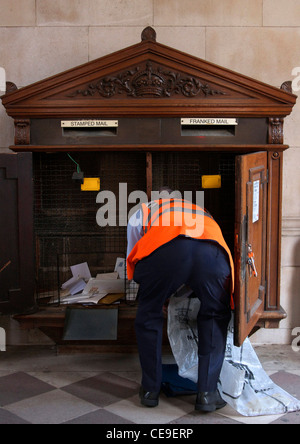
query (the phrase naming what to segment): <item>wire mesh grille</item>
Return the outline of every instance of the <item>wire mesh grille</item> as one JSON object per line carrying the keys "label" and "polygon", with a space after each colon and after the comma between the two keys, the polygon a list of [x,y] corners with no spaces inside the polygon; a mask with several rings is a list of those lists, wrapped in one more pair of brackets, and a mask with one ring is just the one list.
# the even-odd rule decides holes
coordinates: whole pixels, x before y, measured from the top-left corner
{"label": "wire mesh grille", "polygon": [[[59,293],[60,285],[71,277],[70,266],[87,261],[93,278],[99,273],[113,271],[117,257],[125,257],[127,244],[126,233],[126,226],[119,226],[119,183],[126,183],[128,196],[133,191],[146,189],[146,154],[137,152],[132,153],[108,152],[73,153],[72,157],[80,166],[86,177],[100,177],[102,190],[112,191],[116,197],[116,226],[101,227],[97,224],[96,215],[100,205],[96,203],[97,192],[81,192],[79,183],[71,179],[77,167],[65,153],[50,154],[38,153],[34,154],[34,185],[35,193],[34,212],[36,243],[36,267],[37,299],[40,304],[47,304],[59,301]],[[179,191],[184,195],[184,191],[191,191],[195,202],[196,192],[202,190],[202,175],[213,174],[222,174],[222,189],[205,190],[205,207],[209,210],[220,225],[228,245],[233,250],[234,239],[235,183],[235,155],[230,153],[202,152],[155,152],[153,156],[153,190],[157,190],[161,187],[167,185]],[[135,299],[136,289],[133,283],[126,288],[127,299]],[[134,204],[127,204],[128,213]]]}
{"label": "wire mesh grille", "polygon": [[[222,229],[225,239],[233,252],[234,236],[235,192],[235,155],[231,153],[207,152],[162,152],[153,154],[153,189],[157,190],[161,187],[166,185],[175,190],[179,190],[183,197],[186,190],[192,192],[193,201],[196,202],[196,191],[204,191],[204,204],[207,210],[209,210]],[[220,189],[202,190],[202,175],[215,175],[219,173],[222,177],[222,186]]]}
{"label": "wire mesh grille", "polygon": [[[72,277],[70,273],[70,266],[87,261],[93,278],[99,273],[114,271],[115,262],[118,257],[125,257],[127,241],[126,236],[126,226],[119,226],[118,222],[119,212],[119,183],[126,183],[128,195],[135,190],[146,190],[145,173],[146,164],[145,155],[140,153],[84,153],[72,154],[73,158],[80,166],[86,177],[100,177],[102,190],[108,190],[113,192],[117,198],[116,203],[117,226],[100,227],[97,223],[96,214],[101,205],[96,203],[97,192],[82,192],[79,183],[71,179],[76,166],[65,153],[52,154],[36,153],[34,157],[34,188],[35,192],[34,217],[36,244],[36,268],[37,298],[40,305],[59,302],[59,293],[60,285]],[[131,209],[128,203],[128,211]]]}

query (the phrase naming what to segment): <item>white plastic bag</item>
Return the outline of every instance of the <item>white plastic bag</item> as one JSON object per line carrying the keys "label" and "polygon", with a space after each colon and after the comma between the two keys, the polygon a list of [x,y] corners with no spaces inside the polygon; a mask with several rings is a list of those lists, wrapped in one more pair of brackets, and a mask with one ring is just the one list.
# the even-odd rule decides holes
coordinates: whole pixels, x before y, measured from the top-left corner
{"label": "white plastic bag", "polygon": [[[277,415],[300,410],[300,402],[282,389],[274,384],[263,369],[248,337],[242,347],[235,347],[233,339],[234,333],[234,321],[232,317],[228,332],[225,361],[221,373],[218,388],[223,399],[239,413],[244,416]],[[194,382],[198,381],[198,356],[197,317],[200,307],[200,301],[196,298],[179,297],[173,296],[169,302],[168,335],[174,357],[179,368],[179,375]]]}

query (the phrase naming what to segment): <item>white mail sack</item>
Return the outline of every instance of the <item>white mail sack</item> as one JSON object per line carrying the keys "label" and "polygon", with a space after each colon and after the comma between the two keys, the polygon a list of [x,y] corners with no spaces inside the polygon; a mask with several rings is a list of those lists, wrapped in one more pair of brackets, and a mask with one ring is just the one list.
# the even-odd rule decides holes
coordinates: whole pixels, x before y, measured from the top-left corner
{"label": "white mail sack", "polygon": [[[218,388],[223,399],[240,414],[244,416],[277,415],[300,410],[300,402],[275,384],[264,371],[248,337],[241,348],[234,346],[234,321],[233,316],[228,331],[226,354],[219,381]],[[175,360],[179,368],[179,375],[196,383],[198,379],[198,358],[197,317],[200,307],[200,302],[197,298],[179,297],[173,296],[170,301],[168,311],[168,336]]]}

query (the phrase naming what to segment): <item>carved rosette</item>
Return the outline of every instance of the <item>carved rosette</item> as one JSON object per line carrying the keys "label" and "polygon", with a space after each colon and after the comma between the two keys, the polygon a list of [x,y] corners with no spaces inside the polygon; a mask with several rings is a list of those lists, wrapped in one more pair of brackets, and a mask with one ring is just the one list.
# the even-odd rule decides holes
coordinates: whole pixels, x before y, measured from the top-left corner
{"label": "carved rosette", "polygon": [[282,118],[270,118],[269,121],[269,143],[272,144],[283,144],[284,140],[284,130],[283,132],[284,119]]}
{"label": "carved rosette", "polygon": [[29,145],[30,143],[30,120],[28,119],[15,119],[15,145]]}
{"label": "carved rosette", "polygon": [[102,78],[87,85],[82,89],[78,89],[67,96],[71,98],[79,96],[87,97],[94,96],[100,96],[104,98],[111,98],[116,96],[125,95],[128,97],[144,97],[148,98],[169,97],[176,95],[181,95],[188,98],[197,97],[204,97],[218,95],[225,95],[225,92],[214,88],[197,77],[188,76],[175,71],[168,71],[160,66],[155,66],[150,60],[143,66],[138,66],[134,68],[120,73],[114,76]]}

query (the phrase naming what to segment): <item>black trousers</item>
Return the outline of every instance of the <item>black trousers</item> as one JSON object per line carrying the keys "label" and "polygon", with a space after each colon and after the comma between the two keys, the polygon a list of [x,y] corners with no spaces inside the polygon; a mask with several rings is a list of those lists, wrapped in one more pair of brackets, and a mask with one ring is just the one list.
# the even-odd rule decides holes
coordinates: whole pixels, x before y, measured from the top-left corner
{"label": "black trousers", "polygon": [[162,376],[162,356],[163,305],[183,284],[189,285],[201,302],[201,307],[198,315],[199,359],[198,392],[211,392],[216,390],[225,355],[225,351],[228,325],[231,317],[230,299],[231,271],[228,256],[224,249],[215,242],[179,237],[161,247],[149,256],[136,264],[134,279],[140,286],[138,296],[138,308],[135,326],[142,372],[142,384],[145,390],[153,392],[160,392]]}

